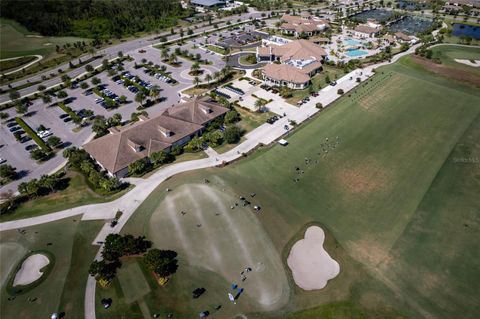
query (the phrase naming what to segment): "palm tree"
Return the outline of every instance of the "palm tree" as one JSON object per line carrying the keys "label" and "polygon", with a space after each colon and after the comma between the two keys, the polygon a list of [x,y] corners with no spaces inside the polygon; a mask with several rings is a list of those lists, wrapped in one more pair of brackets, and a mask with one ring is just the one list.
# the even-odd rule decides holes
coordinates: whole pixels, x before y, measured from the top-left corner
{"label": "palm tree", "polygon": [[200,81],[199,77],[197,75],[194,79],[194,83],[196,87],[199,85]]}
{"label": "palm tree", "polygon": [[172,53],[170,56],[170,62],[172,63],[176,63],[177,61],[177,57],[175,53]]}
{"label": "palm tree", "polygon": [[255,107],[259,110],[261,110],[262,109],[264,105],[264,101],[260,99],[257,99],[254,104]]}
{"label": "palm tree", "polygon": [[160,87],[158,85],[154,85],[150,90],[150,96],[156,100],[160,99],[159,98],[160,92]]}
{"label": "palm tree", "polygon": [[140,103],[141,106],[143,106],[143,101],[145,98],[145,96],[143,92],[138,92],[135,96],[135,101]]}
{"label": "palm tree", "polygon": [[215,80],[219,80],[221,77],[221,73],[219,71],[215,71],[217,72],[214,72],[213,77]]}
{"label": "palm tree", "polygon": [[210,73],[206,75],[205,78],[205,79],[208,83],[209,84],[212,79],[212,75]]}
{"label": "palm tree", "polygon": [[199,63],[195,62],[197,63],[192,64],[190,71],[191,74],[194,75],[198,74],[200,69],[200,67]]}
{"label": "palm tree", "polygon": [[167,60],[169,57],[169,48],[163,48],[161,52],[161,56],[162,60]]}

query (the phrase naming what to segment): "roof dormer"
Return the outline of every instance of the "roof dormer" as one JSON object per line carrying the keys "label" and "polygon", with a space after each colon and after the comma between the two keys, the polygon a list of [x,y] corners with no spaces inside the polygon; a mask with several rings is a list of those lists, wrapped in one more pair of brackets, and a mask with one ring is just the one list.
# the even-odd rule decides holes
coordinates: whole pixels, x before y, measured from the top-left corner
{"label": "roof dormer", "polygon": [[131,147],[135,152],[141,152],[143,150],[143,146],[129,139],[128,140],[127,145]]}
{"label": "roof dormer", "polygon": [[170,130],[162,126],[158,125],[158,130],[166,137],[171,137],[173,134],[174,133]]}

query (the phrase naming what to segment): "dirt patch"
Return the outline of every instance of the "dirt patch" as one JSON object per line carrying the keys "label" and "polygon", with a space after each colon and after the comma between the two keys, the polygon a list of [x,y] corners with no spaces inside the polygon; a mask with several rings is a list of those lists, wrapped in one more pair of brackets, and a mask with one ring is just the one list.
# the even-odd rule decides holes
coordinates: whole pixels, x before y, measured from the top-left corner
{"label": "dirt patch", "polygon": [[380,85],[382,89],[378,90],[375,90],[374,94],[367,94],[362,98],[360,99],[359,104],[362,108],[368,111],[373,112],[377,110],[380,107],[384,106],[386,101],[391,99],[392,96],[391,93],[403,87],[408,81],[408,77],[397,73],[394,77],[389,77],[382,81]]}
{"label": "dirt patch", "polygon": [[354,167],[342,169],[338,172],[337,177],[341,187],[351,194],[369,194],[380,189],[384,188],[390,178],[388,171],[384,169],[377,163],[373,160],[366,159]]}
{"label": "dirt patch", "polygon": [[360,262],[367,265],[371,268],[375,268],[381,266],[388,265],[392,258],[389,253],[389,249],[381,245],[378,241],[371,239],[362,239],[357,241],[348,243],[348,249],[354,258]]}
{"label": "dirt patch", "polygon": [[442,76],[446,78],[465,83],[478,87],[480,87],[480,77],[471,72],[450,67],[440,64],[438,64],[430,60],[413,55],[412,60],[413,62],[438,75]]}

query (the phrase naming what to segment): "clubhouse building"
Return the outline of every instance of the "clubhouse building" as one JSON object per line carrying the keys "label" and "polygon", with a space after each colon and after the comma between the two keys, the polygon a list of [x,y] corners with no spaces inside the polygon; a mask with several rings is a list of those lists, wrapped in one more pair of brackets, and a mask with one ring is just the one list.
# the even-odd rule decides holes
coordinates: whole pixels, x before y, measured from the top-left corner
{"label": "clubhouse building", "polygon": [[83,147],[97,163],[111,175],[120,178],[126,176],[128,172],[128,165],[140,159],[147,158],[153,153],[161,151],[169,152],[174,146],[181,146],[189,142],[193,137],[201,135],[204,130],[211,122],[227,113],[228,109],[207,97],[200,98],[196,97],[186,102],[174,106],[163,113],[153,118],[149,118],[141,116],[139,121],[121,128],[109,128],[110,134],[104,136],[87,143]]}
{"label": "clubhouse building", "polygon": [[325,50],[311,41],[305,40],[296,40],[283,45],[269,44],[261,47],[257,47],[257,61],[262,62],[267,61],[272,62],[261,68],[264,84],[272,86],[286,86],[292,89],[305,89],[310,83],[311,77],[322,70],[322,64],[327,55]]}
{"label": "clubhouse building", "polygon": [[279,28],[282,33],[298,37],[302,35],[311,36],[315,35],[327,29],[329,25],[327,20],[316,17],[309,14],[305,14],[301,16],[283,15],[281,19],[282,23]]}

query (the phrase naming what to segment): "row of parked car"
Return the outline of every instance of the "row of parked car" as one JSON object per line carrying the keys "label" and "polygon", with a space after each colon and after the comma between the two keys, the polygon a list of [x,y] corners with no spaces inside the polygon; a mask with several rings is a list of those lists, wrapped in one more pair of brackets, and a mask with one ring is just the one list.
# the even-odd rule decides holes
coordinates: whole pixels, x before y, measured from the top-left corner
{"label": "row of parked car", "polygon": [[172,79],[159,73],[155,73],[153,76],[157,79],[158,79],[163,82],[170,84],[173,82]]}
{"label": "row of parked car", "polygon": [[[148,90],[152,89],[154,85],[149,82],[139,79],[137,76],[133,75],[128,71],[121,72],[124,77],[137,84],[143,87]],[[131,86],[127,87],[131,92],[136,93],[131,90],[130,87],[132,87],[136,88],[137,93],[138,92],[138,88],[135,86]]]}
{"label": "row of parked car", "polygon": [[8,128],[11,133],[17,136],[19,136],[19,141],[22,143],[24,143],[31,140],[32,139],[28,136],[27,135],[23,136],[24,133],[25,135],[25,131],[18,125],[18,123],[13,119],[8,120],[10,121],[7,125]]}
{"label": "row of parked car", "polygon": [[244,94],[243,90],[239,89],[229,85],[225,86],[224,88],[238,95],[244,95]]}

